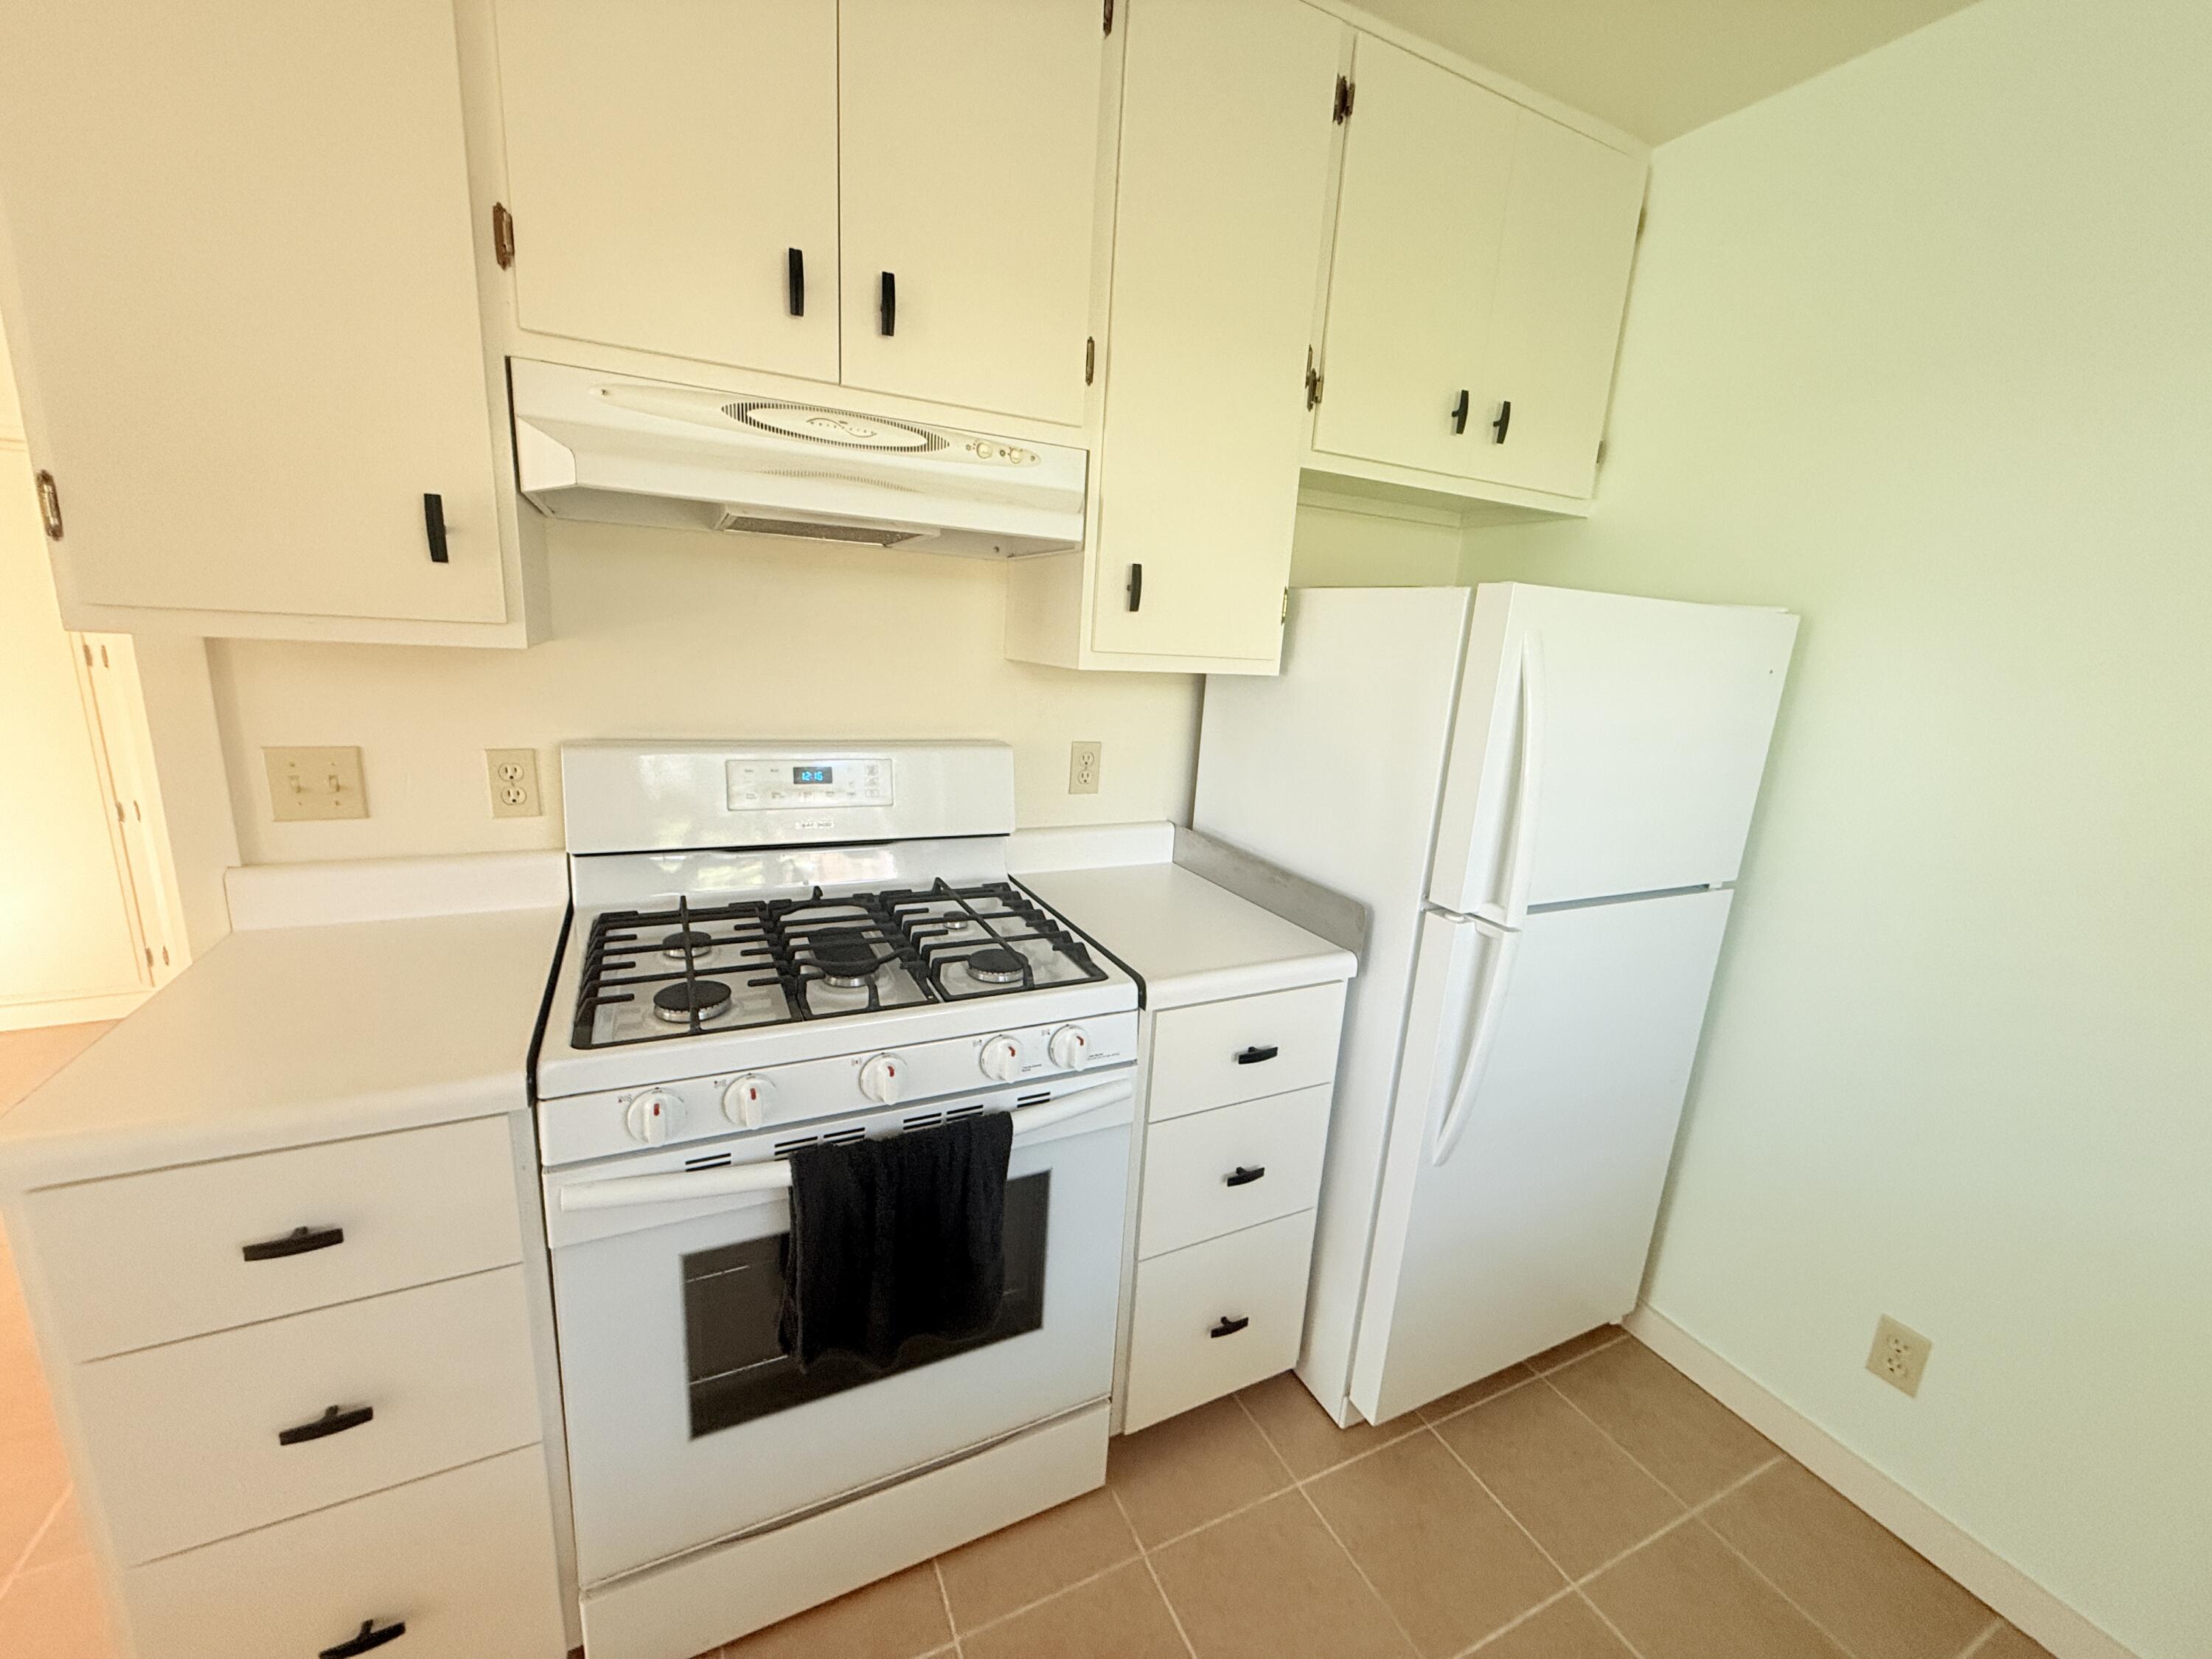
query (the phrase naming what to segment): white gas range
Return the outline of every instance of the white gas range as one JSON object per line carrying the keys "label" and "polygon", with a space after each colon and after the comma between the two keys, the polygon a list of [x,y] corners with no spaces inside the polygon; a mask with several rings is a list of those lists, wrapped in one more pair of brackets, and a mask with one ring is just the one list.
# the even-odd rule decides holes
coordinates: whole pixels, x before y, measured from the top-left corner
{"label": "white gas range", "polygon": [[[565,747],[562,763],[574,906],[534,1067],[586,1636],[595,1659],[680,1659],[1099,1484],[1118,1308],[1137,1023],[1134,981],[1006,874],[1013,801],[1011,752],[1000,744],[749,744],[597,742]],[[809,1142],[890,1134],[989,1109],[1015,1115],[1006,1200],[1007,1291],[999,1321],[976,1338],[913,1342],[884,1373],[833,1356],[802,1370],[778,1344],[790,1150]]]}

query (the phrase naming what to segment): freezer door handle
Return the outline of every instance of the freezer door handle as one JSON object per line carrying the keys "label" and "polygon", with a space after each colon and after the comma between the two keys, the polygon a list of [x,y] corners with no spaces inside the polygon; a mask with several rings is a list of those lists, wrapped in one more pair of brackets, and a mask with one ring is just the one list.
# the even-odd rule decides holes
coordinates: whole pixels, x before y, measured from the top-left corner
{"label": "freezer door handle", "polygon": [[1448,1160],[1464,1133],[1495,1047],[1502,1009],[1522,934],[1516,931],[1497,931],[1479,925],[1475,932],[1494,939],[1480,991],[1467,1055],[1432,1136],[1430,1163],[1439,1167]]}
{"label": "freezer door handle", "polygon": [[1474,908],[1479,918],[1504,927],[1519,927],[1525,917],[1533,862],[1534,831],[1544,771],[1545,685],[1541,636],[1532,631],[1522,637],[1517,667],[1517,766],[1511,818],[1508,825],[1502,899],[1488,901]]}

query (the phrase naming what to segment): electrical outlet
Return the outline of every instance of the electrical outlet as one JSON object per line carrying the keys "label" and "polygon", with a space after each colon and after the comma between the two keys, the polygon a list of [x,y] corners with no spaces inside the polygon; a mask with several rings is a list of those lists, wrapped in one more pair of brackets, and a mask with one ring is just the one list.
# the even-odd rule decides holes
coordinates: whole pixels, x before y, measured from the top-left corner
{"label": "electrical outlet", "polygon": [[1866,1367],[1871,1373],[1909,1396],[1916,1396],[1933,1346],[1930,1340],[1885,1315],[1880,1319]]}
{"label": "electrical outlet", "polygon": [[364,818],[368,816],[362,781],[361,751],[358,747],[285,748],[268,747],[264,751],[273,819],[282,822]]}
{"label": "electrical outlet", "polygon": [[1103,744],[1100,741],[1079,740],[1072,743],[1068,791],[1072,794],[1094,794],[1099,792]]}
{"label": "electrical outlet", "polygon": [[542,815],[536,752],[532,748],[486,750],[492,816],[496,818],[537,817]]}

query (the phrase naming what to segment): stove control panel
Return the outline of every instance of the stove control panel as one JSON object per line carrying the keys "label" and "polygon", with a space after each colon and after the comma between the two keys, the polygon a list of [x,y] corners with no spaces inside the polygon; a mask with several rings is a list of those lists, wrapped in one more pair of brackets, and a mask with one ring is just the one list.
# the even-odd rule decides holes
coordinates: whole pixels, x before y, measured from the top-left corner
{"label": "stove control panel", "polygon": [[855,756],[848,755],[813,761],[794,758],[730,760],[725,767],[729,811],[780,811],[798,808],[890,806],[893,802],[893,765],[890,756]]}

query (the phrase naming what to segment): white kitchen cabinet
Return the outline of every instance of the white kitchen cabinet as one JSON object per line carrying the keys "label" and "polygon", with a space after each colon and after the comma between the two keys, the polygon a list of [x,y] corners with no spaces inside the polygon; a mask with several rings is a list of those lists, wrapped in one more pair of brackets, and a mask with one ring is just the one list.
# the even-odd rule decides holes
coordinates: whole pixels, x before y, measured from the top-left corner
{"label": "white kitchen cabinet", "polygon": [[336,10],[252,0],[210,0],[204,5],[26,6],[10,12],[9,95],[0,100],[0,287],[33,465],[51,477],[46,514],[64,620],[76,628],[521,644],[520,541],[501,522],[502,429],[483,356],[454,19],[449,0],[402,0]]}
{"label": "white kitchen cabinet", "polygon": [[1272,672],[1277,665],[1304,426],[1304,380],[1316,277],[1324,245],[1334,92],[1346,31],[1334,18],[1294,0],[1123,0],[1126,40],[1103,401],[1093,532],[1084,551],[1018,562],[1009,569],[1008,651],[1014,658],[1077,667]]}
{"label": "white kitchen cabinet", "polygon": [[592,0],[498,0],[496,17],[509,205],[521,230],[514,270],[515,316],[526,330],[830,381],[838,378],[838,10],[836,0],[659,0],[642,7]]}

